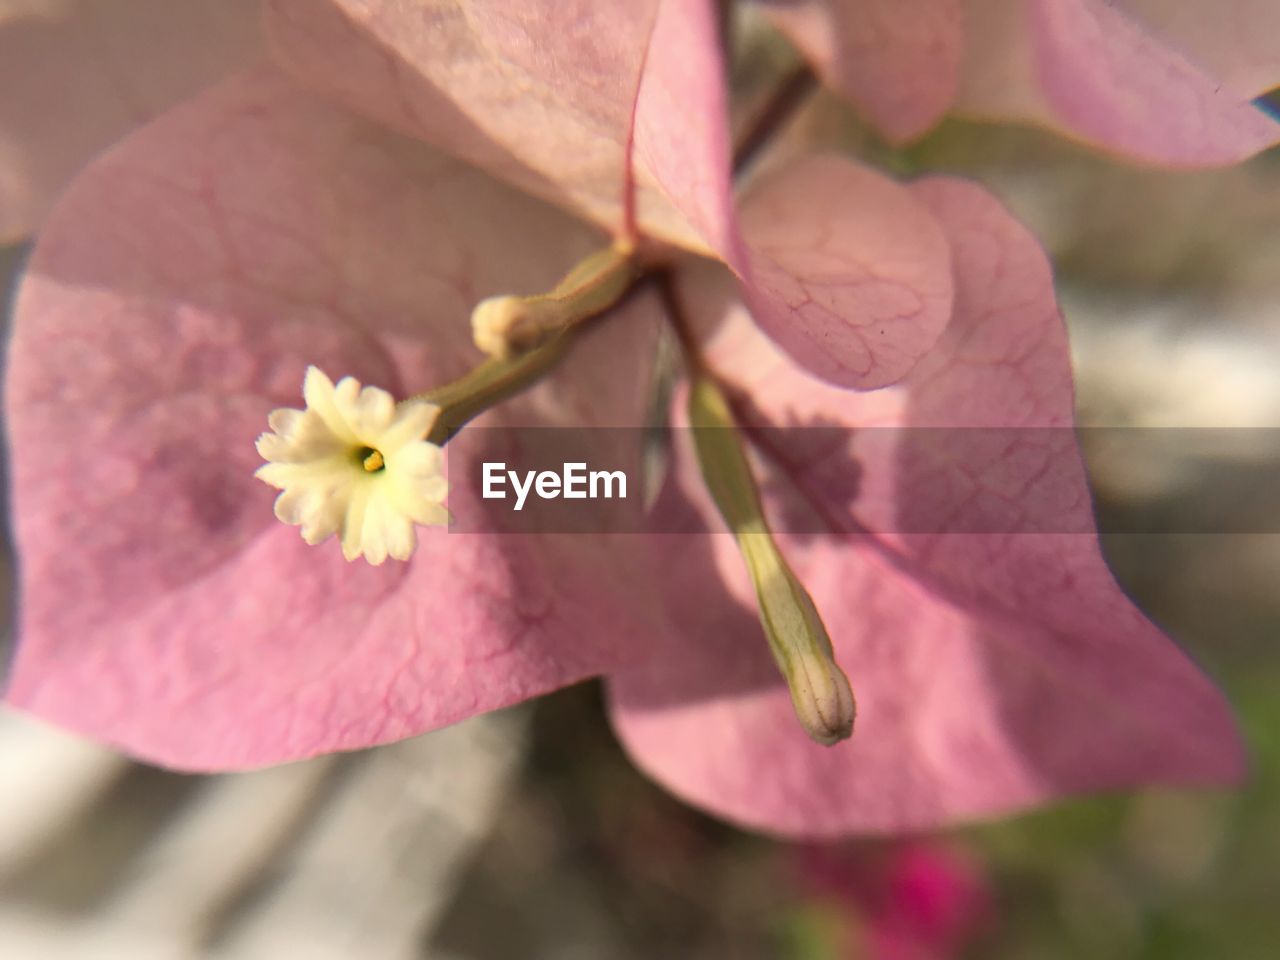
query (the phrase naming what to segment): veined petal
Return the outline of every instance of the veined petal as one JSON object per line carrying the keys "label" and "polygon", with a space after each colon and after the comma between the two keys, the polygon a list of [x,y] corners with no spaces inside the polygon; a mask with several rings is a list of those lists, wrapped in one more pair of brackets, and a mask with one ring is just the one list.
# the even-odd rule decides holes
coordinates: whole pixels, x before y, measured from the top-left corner
{"label": "veined petal", "polygon": [[841,386],[871,389],[898,380],[939,335],[949,316],[951,287],[946,240],[932,218],[903,188],[847,159],[834,156],[809,157],[775,172],[744,197],[740,223],[733,201],[725,101],[714,19],[707,4],[667,1],[659,9],[635,115],[635,154],[638,170],[648,170],[713,250],[737,274],[760,325],[799,362]]}
{"label": "veined petal", "polygon": [[905,187],[846,158],[834,155],[811,155],[776,170],[743,199],[742,228],[746,244],[745,264],[737,270],[755,319],[768,334],[800,364],[833,384],[867,390],[901,379],[940,336],[952,313],[951,261],[947,241],[935,218]]}
{"label": "veined petal", "polygon": [[1280,6],[1271,0],[1217,0],[1209,4],[1202,0],[1117,0],[1116,6],[1136,22],[1243,98],[1256,97],[1280,86]]}
{"label": "veined petal", "polygon": [[[1141,784],[1226,782],[1240,776],[1243,752],[1228,706],[1211,681],[1131,603],[1114,582],[1098,548],[1086,478],[1075,442],[1069,354],[1047,261],[1033,237],[979,186],[937,177],[911,188],[948,231],[957,281],[955,317],[939,343],[900,385],[857,398],[809,377],[757,333],[726,282],[708,271],[681,284],[689,314],[699,326],[708,363],[729,386],[753,401],[740,414],[760,456],[767,512],[782,535],[781,547],[819,609],[859,702],[852,739],[831,749],[814,745],[793,720],[791,702],[750,613],[751,587],[727,537],[670,537],[664,566],[666,603],[685,632],[639,667],[611,678],[614,723],[636,762],[679,795],[722,817],[774,833],[814,836],[929,829],[971,818],[994,816],[1067,794]],[[678,451],[678,505],[714,518],[687,451]],[[797,529],[796,511],[813,521]]]}
{"label": "veined petal", "polygon": [[0,244],[17,241],[38,227],[57,196],[82,166],[123,135],[211,83],[256,61],[262,54],[257,0],[113,0],[108,6],[96,0],[3,0],[0,4],[0,141]]}
{"label": "veined petal", "polygon": [[[118,145],[78,179],[42,235],[19,293],[7,359],[5,427],[16,450],[11,476],[23,593],[9,700],[18,707],[160,763],[190,769],[250,767],[403,738],[588,677],[644,654],[646,638],[662,631],[637,584],[649,575],[633,537],[423,534],[409,563],[346,563],[335,543],[313,548],[271,516],[275,492],[252,476],[261,463],[253,447],[270,410],[294,405],[308,364],[404,395],[449,381],[478,361],[466,324],[475,299],[500,292],[545,289],[600,242],[595,231],[428,148],[361,120],[266,70],[223,84]],[[547,382],[487,415],[487,424],[627,426],[640,422],[650,382],[649,357],[661,319],[655,297],[641,295],[584,337]],[[637,471],[640,454],[622,430],[603,432],[601,457]],[[478,490],[449,490],[451,511],[485,514]],[[332,528],[333,514],[321,508],[302,535],[315,539]],[[468,466],[466,445],[449,454]]]}
{"label": "veined petal", "polygon": [[965,39],[963,0],[787,0],[768,6],[769,16],[804,52],[828,85],[847,97],[892,141],[908,141],[931,129],[951,107],[957,95],[962,54]]}
{"label": "veined petal", "polygon": [[[1280,125],[1248,100],[1248,95],[1212,75],[1183,52],[1168,45],[1140,20],[1126,15],[1123,5],[1099,0],[968,0],[969,42],[959,105],[964,112],[983,117],[1020,119],[1043,124],[1106,149],[1144,161],[1185,169],[1234,164],[1280,141]],[[1229,13],[1214,3],[1214,15]]]}
{"label": "veined petal", "polygon": [[727,92],[714,4],[708,0],[659,0],[632,116],[632,172],[638,186],[634,198],[638,227],[661,238],[664,211],[673,207],[696,239],[683,244],[702,253],[709,250],[730,264],[737,261],[741,242],[735,221]]}
{"label": "veined petal", "polygon": [[570,5],[543,0],[525,8],[502,0],[473,0],[462,9],[449,0],[405,4],[386,0],[268,0],[267,25],[282,63],[307,82],[395,127],[452,152],[531,193],[567,206],[619,236],[640,234],[727,259],[734,255],[727,100],[713,0],[578,0]]}
{"label": "veined petal", "polygon": [[[581,0],[573,3],[541,2],[523,6],[502,0],[474,0],[461,7],[450,0],[424,0],[411,4],[380,0],[268,0],[267,25],[282,64],[306,82],[400,130],[454,153],[528,192],[568,206],[618,235],[630,234],[636,217],[647,234],[703,250],[706,242],[662,189],[662,181],[631,165],[639,93],[648,55],[663,53],[652,41],[660,7],[669,6],[676,17],[699,14],[707,0]],[[726,118],[692,112],[699,136],[727,123]]]}

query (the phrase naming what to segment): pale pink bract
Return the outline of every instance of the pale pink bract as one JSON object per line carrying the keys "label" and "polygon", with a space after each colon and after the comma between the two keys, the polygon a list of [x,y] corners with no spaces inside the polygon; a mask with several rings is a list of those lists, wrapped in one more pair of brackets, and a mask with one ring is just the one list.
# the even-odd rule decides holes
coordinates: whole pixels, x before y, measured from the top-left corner
{"label": "pale pink bract", "polygon": [[[1084,475],[1068,430],[1036,455],[1072,532],[901,534],[903,517],[930,510],[929,479],[910,464],[857,448],[858,426],[1071,427],[1071,373],[1047,264],[1034,239],[979,187],[944,177],[904,186],[841,156],[817,154],[778,168],[734,203],[721,69],[709,6],[699,3],[472,4],[463,18],[452,3],[274,1],[267,5],[272,45],[289,74],[264,66],[231,78],[126,138],[79,175],[43,229],[18,299],[7,389],[16,532],[22,565],[21,642],[8,695],[13,704],[157,762],[186,769],[246,768],[407,737],[595,675],[608,675],[613,720],[637,762],[678,794],[738,824],[811,837],[923,827],[1011,810],[1065,793],[1153,782],[1218,782],[1238,776],[1242,756],[1229,712],[1215,688],[1120,593],[1097,550]],[[253,479],[255,439],[272,407],[294,405],[308,363],[404,394],[456,377],[478,360],[465,324],[470,307],[488,294],[543,290],[603,236],[544,201],[564,206],[614,235],[636,235],[657,257],[674,245],[718,258],[680,265],[678,286],[713,366],[771,424],[819,416],[847,429],[862,472],[857,499],[835,500],[828,463],[780,471],[793,492],[827,517],[828,533],[783,544],[822,610],[861,704],[854,740],[831,750],[812,745],[793,720],[726,537],[427,534],[410,564],[368,569],[306,545],[271,517],[271,492]],[[641,422],[662,304],[650,289],[600,324],[546,383],[486,416],[490,425],[630,426]],[[715,524],[685,452],[679,450],[668,497]]]}
{"label": "pale pink bract", "polygon": [[1205,3],[1200,0],[920,0],[910,3],[874,0],[777,0],[766,7],[813,61],[830,85],[848,97],[889,139],[900,142],[921,136],[949,111],[990,119],[1030,122],[1128,158],[1168,167],[1194,168],[1233,164],[1280,141],[1280,124],[1248,101],[1280,82],[1280,6],[1263,0]]}

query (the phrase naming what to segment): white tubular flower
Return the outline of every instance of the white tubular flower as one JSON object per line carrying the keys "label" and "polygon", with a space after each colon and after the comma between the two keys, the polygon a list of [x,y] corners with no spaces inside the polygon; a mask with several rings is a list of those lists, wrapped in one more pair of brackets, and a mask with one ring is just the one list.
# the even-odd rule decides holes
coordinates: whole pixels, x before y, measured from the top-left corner
{"label": "white tubular flower", "polygon": [[281,491],[275,502],[275,516],[284,523],[300,526],[303,540],[314,545],[337,533],[348,562],[362,555],[375,566],[389,557],[407,561],[416,546],[414,525],[447,526],[449,516],[442,503],[447,491],[441,448],[424,440],[440,409],[432,404],[414,400],[397,406],[390,394],[376,387],[363,387],[353,377],[345,377],[336,385],[314,365],[306,371],[303,391],[307,409],[278,408],[269,415],[270,431],[259,436],[255,448],[267,462],[254,475]]}

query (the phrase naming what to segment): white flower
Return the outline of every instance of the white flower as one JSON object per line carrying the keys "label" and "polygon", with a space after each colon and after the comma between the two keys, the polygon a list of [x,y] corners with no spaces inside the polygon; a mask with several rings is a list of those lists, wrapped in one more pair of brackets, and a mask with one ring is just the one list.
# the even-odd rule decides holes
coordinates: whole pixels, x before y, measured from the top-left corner
{"label": "white flower", "polygon": [[340,536],[344,557],[349,561],[363,555],[370,564],[379,565],[389,556],[407,561],[417,543],[413,525],[446,526],[450,517],[442,504],[447,491],[441,448],[424,440],[440,409],[426,402],[410,401],[397,406],[389,393],[376,387],[363,387],[351,376],[334,383],[314,365],[307,370],[303,388],[306,410],[283,408],[272,411],[268,421],[271,431],[258,437],[256,449],[267,462],[254,475],[282,491],[275,501],[275,514],[283,523],[299,525],[305,542],[316,545],[336,533]]}

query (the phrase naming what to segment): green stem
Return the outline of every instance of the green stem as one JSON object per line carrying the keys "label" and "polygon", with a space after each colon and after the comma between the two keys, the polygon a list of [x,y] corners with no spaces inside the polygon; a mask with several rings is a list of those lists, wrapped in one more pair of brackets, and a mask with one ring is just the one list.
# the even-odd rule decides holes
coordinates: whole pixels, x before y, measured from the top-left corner
{"label": "green stem", "polygon": [[504,400],[531,387],[556,365],[568,351],[571,336],[561,335],[541,346],[509,358],[490,357],[459,379],[409,398],[435,404],[442,409],[426,440],[442,446],[464,424]]}

